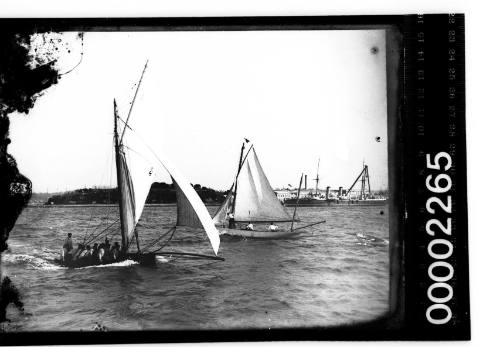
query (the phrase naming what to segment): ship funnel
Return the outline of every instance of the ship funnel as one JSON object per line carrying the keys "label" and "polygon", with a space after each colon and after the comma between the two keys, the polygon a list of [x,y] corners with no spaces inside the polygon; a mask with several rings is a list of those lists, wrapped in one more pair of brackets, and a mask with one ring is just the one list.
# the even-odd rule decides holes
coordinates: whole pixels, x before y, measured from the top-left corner
{"label": "ship funnel", "polygon": [[303,181],[305,181],[304,186],[304,190],[307,190],[307,173],[305,176],[305,180]]}

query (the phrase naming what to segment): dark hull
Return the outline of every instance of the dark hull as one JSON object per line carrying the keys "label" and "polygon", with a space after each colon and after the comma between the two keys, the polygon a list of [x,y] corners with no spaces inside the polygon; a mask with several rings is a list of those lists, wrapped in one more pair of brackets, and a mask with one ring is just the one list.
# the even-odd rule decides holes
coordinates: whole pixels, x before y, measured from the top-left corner
{"label": "dark hull", "polygon": [[142,265],[151,266],[156,264],[155,255],[154,253],[130,253],[121,256],[116,259],[109,259],[102,262],[92,259],[81,259],[63,261],[60,259],[54,259],[57,264],[65,267],[72,268],[79,268],[91,266],[105,265],[110,264],[121,262],[127,260],[132,260],[137,262]]}
{"label": "dark hull", "polygon": [[294,207],[297,203],[297,206],[301,207],[316,206],[320,207],[327,206],[333,206],[331,207],[340,206],[383,206],[387,204],[388,200],[374,200],[376,199],[370,200],[328,200],[306,199],[299,199],[298,204],[295,199],[284,200],[284,205],[288,207]]}

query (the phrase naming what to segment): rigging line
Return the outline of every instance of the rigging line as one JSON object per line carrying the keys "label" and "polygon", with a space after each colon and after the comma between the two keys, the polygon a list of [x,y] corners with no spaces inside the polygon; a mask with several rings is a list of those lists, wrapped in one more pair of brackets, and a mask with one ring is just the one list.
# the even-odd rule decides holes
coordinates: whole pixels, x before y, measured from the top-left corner
{"label": "rigging line", "polygon": [[171,240],[176,230],[176,228],[175,226],[171,228],[166,232],[158,238],[144,248],[144,251],[149,249],[156,244],[170,233],[171,233],[171,235],[169,239],[168,238],[167,243]]}
{"label": "rigging line", "polygon": [[[108,224],[109,220],[109,210],[110,212],[109,205],[106,209],[106,215],[105,215],[103,220],[98,224],[90,234],[89,237],[93,237],[94,236],[96,231],[105,223],[106,223],[106,229],[107,229],[111,226]],[[112,160],[110,160],[109,156],[108,159],[110,163],[111,169],[109,170],[110,178],[110,187],[111,185],[112,165]],[[111,200],[110,195],[111,197],[111,189],[108,189],[108,202],[109,204]],[[85,240],[87,236],[85,236],[84,238],[84,242],[85,244]]]}
{"label": "rigging line", "polygon": [[[154,245],[158,243],[161,239],[165,237],[170,233],[170,237],[169,238],[165,243],[165,245],[172,240],[173,237],[177,229],[175,228],[177,227],[172,227],[170,230],[155,241],[147,247],[148,249],[152,247]],[[163,245],[162,249],[164,247]]]}
{"label": "rigging line", "polygon": [[129,151],[134,153],[144,160],[145,161],[149,163],[149,161],[146,157],[142,155],[138,152],[130,147],[123,145],[123,147],[127,148]]}
{"label": "rigging line", "polygon": [[[89,245],[93,242],[94,242],[100,237],[101,237],[104,231],[109,230],[109,228],[106,228],[108,229],[104,230],[100,233],[96,235],[91,239],[87,241],[84,245],[84,246]],[[112,235],[116,233],[116,232],[121,229],[116,228],[115,230],[110,233],[104,234],[104,237],[107,237],[108,235]]]}
{"label": "rigging line", "polygon": [[[135,103],[136,98],[145,72],[148,64],[149,59],[148,61],[147,59],[143,70],[137,87],[131,104],[127,117],[125,124],[125,126],[127,126],[133,107]],[[126,128],[124,128],[120,137],[119,145],[120,144],[121,145]]]}
{"label": "rigging line", "polygon": [[[93,230],[90,234],[91,235],[88,234],[90,229],[87,229],[84,236],[83,241],[84,244],[86,239],[86,238],[91,236],[98,228],[100,228],[103,223],[102,219],[101,221]],[[89,219],[87,223],[87,225],[88,227],[90,223],[94,216],[94,212],[92,208]],[[105,172],[103,172],[100,180],[99,181],[99,182],[103,182],[104,180]],[[108,155],[106,159],[106,164],[110,159]],[[109,216],[109,209],[107,209],[108,214]],[[108,194],[110,194],[109,192],[108,190]]]}
{"label": "rigging line", "polygon": [[158,248],[155,250],[151,252],[154,253],[155,253],[161,250],[167,246],[172,239],[175,233],[175,230],[173,231],[169,239]]}
{"label": "rigging line", "polygon": [[[115,155],[114,147],[115,143],[114,144],[114,139],[112,136],[111,141],[111,147],[110,154],[111,152],[110,161],[109,180],[109,187],[111,187],[111,185],[113,177],[113,159]],[[110,221],[109,220],[110,210],[109,205],[106,211],[106,222]],[[108,204],[111,204],[111,189],[109,189],[108,192]],[[117,189],[118,191],[118,186]]]}
{"label": "rigging line", "polygon": [[89,244],[96,239],[101,235],[107,230],[108,230],[115,224],[120,220],[118,219],[116,220],[111,224],[100,232],[90,240],[89,241],[88,240],[86,244]]}
{"label": "rigging line", "polygon": [[[236,182],[240,173],[244,163],[247,158],[248,154],[249,154],[251,149],[253,148],[253,143],[248,150],[246,154],[241,162],[241,166],[238,169],[234,180],[229,190],[229,192],[232,192],[236,187]],[[219,212],[222,207],[222,205],[216,212],[216,214],[219,213]],[[234,200],[233,203],[234,205]]]}
{"label": "rigging line", "polygon": [[253,148],[253,143],[250,148],[248,150],[246,154],[241,163],[241,167],[239,169],[237,173],[235,181],[237,179],[246,160],[250,152]]}
{"label": "rigging line", "polygon": [[85,244],[85,242],[88,236],[90,238],[94,236],[96,231],[102,226],[103,222],[102,219],[101,221],[98,225],[94,227],[93,231],[91,233],[87,235],[88,230],[86,233],[83,240],[83,244]]}
{"label": "rigging line", "polygon": [[137,137],[147,148],[154,156],[157,161],[161,164],[164,169],[165,169],[169,176],[171,176],[169,171],[165,165],[161,160],[154,150],[147,144],[137,131],[133,131],[131,128],[130,130],[132,131],[136,134]]}
{"label": "rigging line", "polygon": [[118,120],[120,120],[124,125],[126,127],[131,130],[133,130],[121,117],[117,115]]}

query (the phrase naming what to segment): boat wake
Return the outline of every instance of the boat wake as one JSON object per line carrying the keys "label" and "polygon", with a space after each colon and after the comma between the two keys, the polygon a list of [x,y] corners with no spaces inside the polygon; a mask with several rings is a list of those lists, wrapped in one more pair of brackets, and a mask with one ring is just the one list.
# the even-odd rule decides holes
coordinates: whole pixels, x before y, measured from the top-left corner
{"label": "boat wake", "polygon": [[355,235],[358,239],[359,243],[366,246],[370,245],[377,246],[384,246],[389,244],[389,241],[385,239],[376,237],[372,235],[364,233],[356,233]]}
{"label": "boat wake", "polygon": [[156,261],[159,263],[167,263],[171,262],[175,260],[174,258],[170,256],[166,256],[156,255]]}
{"label": "boat wake", "polygon": [[16,265],[25,265],[30,268],[46,270],[54,270],[63,269],[63,267],[55,264],[47,259],[26,254],[7,254],[2,255],[2,261],[7,264]]}
{"label": "boat wake", "polygon": [[77,269],[98,268],[117,267],[129,267],[134,265],[139,264],[139,263],[133,260],[128,259],[123,261],[114,263],[97,265],[93,265],[82,267],[74,268]]}

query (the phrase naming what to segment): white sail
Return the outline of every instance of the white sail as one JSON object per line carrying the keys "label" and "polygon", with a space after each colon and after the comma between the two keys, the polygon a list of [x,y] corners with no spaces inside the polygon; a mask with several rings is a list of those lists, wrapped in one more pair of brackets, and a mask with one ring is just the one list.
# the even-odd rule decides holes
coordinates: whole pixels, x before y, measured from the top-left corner
{"label": "white sail", "polygon": [[186,226],[194,228],[201,228],[203,227],[196,212],[192,206],[189,200],[178,185],[172,177],[174,185],[176,189],[177,207],[177,221],[176,226]]}
{"label": "white sail", "polygon": [[233,194],[232,187],[231,189],[226,197],[224,201],[215,214],[213,218],[215,225],[225,225],[227,221],[228,217],[228,214],[231,212],[233,200]]}
{"label": "white sail", "polygon": [[234,204],[234,215],[235,221],[250,222],[283,222],[292,221],[291,217],[277,198],[260,164],[254,149],[252,148],[243,164],[237,179],[236,196]]}
{"label": "white sail", "polygon": [[122,225],[124,229],[124,235],[128,241],[131,239],[136,226],[141,216],[154,176],[156,170],[157,160],[151,155],[149,150],[132,131],[126,131],[122,139],[122,143],[119,146],[117,163],[118,179],[121,181],[119,185],[120,191],[121,205]]}
{"label": "white sail", "polygon": [[178,218],[177,225],[183,225],[193,227],[201,227],[205,230],[213,249],[214,253],[217,255],[220,243],[219,234],[212,219],[206,207],[194,189],[189,182],[171,162],[163,155],[161,162],[165,169],[169,172],[176,187],[178,200]]}

